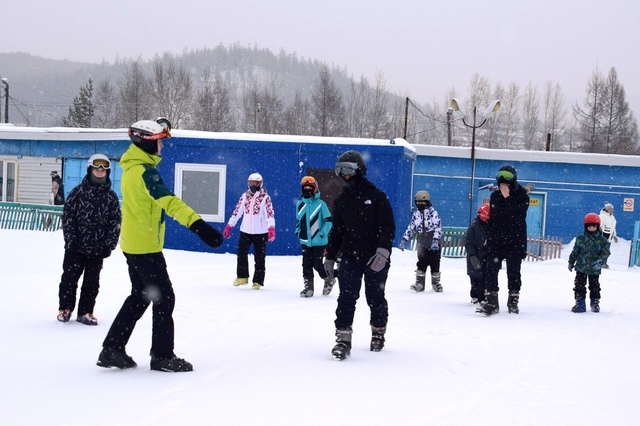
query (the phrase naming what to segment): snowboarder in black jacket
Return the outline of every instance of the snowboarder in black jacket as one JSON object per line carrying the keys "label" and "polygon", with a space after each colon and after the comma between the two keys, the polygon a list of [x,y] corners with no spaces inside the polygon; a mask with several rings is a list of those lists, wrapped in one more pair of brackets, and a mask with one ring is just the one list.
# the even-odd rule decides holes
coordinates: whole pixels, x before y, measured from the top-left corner
{"label": "snowboarder in black jacket", "polygon": [[337,342],[332,351],[332,356],[337,360],[342,360],[350,355],[352,328],[356,305],[364,278],[365,294],[370,311],[370,325],[372,330],[371,351],[379,351],[383,348],[388,316],[388,305],[385,296],[385,287],[390,261],[390,254],[395,234],[395,222],[391,205],[385,193],[366,178],[366,165],[361,154],[356,151],[347,151],[339,157],[335,167],[335,173],[345,181],[346,185],[334,203],[333,212],[333,227],[330,234],[324,266],[327,273],[333,278],[335,261],[341,252],[339,292],[335,323]]}
{"label": "snowboarder in black jacket", "polygon": [[499,190],[494,191],[490,197],[490,203],[491,217],[487,231],[487,252],[485,278],[485,303],[477,309],[478,314],[491,315],[499,312],[498,291],[498,275],[502,261],[506,259],[509,296],[507,303],[509,313],[519,313],[518,303],[521,284],[521,262],[526,256],[527,239],[526,230],[526,216],[529,204],[529,197],[526,190],[518,183],[516,169],[508,164],[500,168],[496,175]]}

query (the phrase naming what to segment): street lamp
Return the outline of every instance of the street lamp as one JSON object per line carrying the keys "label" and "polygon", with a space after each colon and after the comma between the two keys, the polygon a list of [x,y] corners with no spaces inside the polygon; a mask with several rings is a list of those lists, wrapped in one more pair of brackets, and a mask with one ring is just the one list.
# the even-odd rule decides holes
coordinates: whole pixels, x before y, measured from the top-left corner
{"label": "street lamp", "polygon": [[7,78],[1,78],[1,80],[5,87],[5,123],[9,123],[9,117],[8,113],[9,103],[9,86]]}
{"label": "street lamp", "polygon": [[471,183],[469,197],[470,202],[469,221],[470,224],[473,217],[473,199],[475,175],[475,137],[476,129],[481,127],[499,110],[501,105],[499,100],[494,100],[485,111],[481,117],[482,121],[477,125],[476,107],[473,108],[473,124],[466,123],[466,114],[459,99],[453,98],[450,105],[454,119],[462,119],[463,124],[468,127],[472,128],[471,164]]}

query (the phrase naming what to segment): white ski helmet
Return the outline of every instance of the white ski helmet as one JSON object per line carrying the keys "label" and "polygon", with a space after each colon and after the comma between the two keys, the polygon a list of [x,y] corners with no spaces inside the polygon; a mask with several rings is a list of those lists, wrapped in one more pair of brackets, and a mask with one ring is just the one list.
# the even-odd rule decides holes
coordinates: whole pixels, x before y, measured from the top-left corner
{"label": "white ski helmet", "polygon": [[170,128],[166,125],[150,120],[142,120],[132,124],[129,129],[128,133],[131,140],[134,144],[146,152],[152,154],[156,154],[157,150],[157,140],[161,139],[170,138]]}
{"label": "white ski helmet", "polygon": [[110,161],[107,156],[106,156],[102,154],[93,154],[89,159],[87,163],[88,167],[92,167],[97,168],[101,167],[106,170],[110,170]]}
{"label": "white ski helmet", "polygon": [[262,176],[258,173],[253,173],[248,177],[248,181],[255,181],[262,182],[263,180]]}

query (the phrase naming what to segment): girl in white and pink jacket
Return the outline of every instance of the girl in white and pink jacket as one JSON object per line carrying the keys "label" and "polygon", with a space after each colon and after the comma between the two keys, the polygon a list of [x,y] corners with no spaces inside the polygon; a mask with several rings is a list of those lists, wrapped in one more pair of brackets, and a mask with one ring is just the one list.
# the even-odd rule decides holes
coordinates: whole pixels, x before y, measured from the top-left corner
{"label": "girl in white and pink jacket", "polygon": [[231,230],[242,217],[237,252],[237,277],[232,284],[236,286],[248,284],[249,280],[248,251],[253,243],[255,266],[252,289],[258,290],[264,285],[266,249],[267,242],[273,242],[276,236],[275,229],[275,216],[271,199],[263,185],[263,177],[258,173],[252,173],[248,179],[248,190],[242,194],[222,234],[226,238],[230,238]]}

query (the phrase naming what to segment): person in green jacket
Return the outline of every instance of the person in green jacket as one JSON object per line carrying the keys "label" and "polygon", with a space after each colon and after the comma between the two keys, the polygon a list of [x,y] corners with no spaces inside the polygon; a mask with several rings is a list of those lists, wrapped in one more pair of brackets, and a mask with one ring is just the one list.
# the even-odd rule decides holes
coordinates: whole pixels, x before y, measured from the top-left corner
{"label": "person in green jacket", "polygon": [[127,260],[132,289],[114,320],[104,341],[97,365],[106,368],[114,367],[122,369],[135,368],[138,364],[126,353],[125,348],[136,324],[151,303],[153,303],[151,362],[150,366],[152,370],[175,372],[193,371],[192,364],[174,355],[174,324],[172,315],[175,303],[175,296],[162,251],[165,232],[165,213],[174,218],[181,224],[187,227],[211,247],[219,247],[223,241],[221,233],[209,225],[166,186],[156,168],[161,159],[163,140],[170,137],[171,124],[165,117],[154,120],[138,121],[130,126],[129,135],[132,143],[121,159],[120,164],[123,170],[121,179],[122,205],[122,220],[120,246]]}
{"label": "person in green jacket", "polygon": [[597,213],[588,213],[584,219],[584,232],[576,237],[573,249],[569,257],[568,265],[568,269],[571,273],[575,267],[576,275],[574,282],[574,295],[576,302],[571,311],[575,313],[579,313],[586,312],[586,286],[588,281],[590,300],[590,307],[592,312],[600,312],[600,287],[599,278],[605,260],[610,254],[609,247],[609,243],[602,233],[600,226],[601,222]]}

